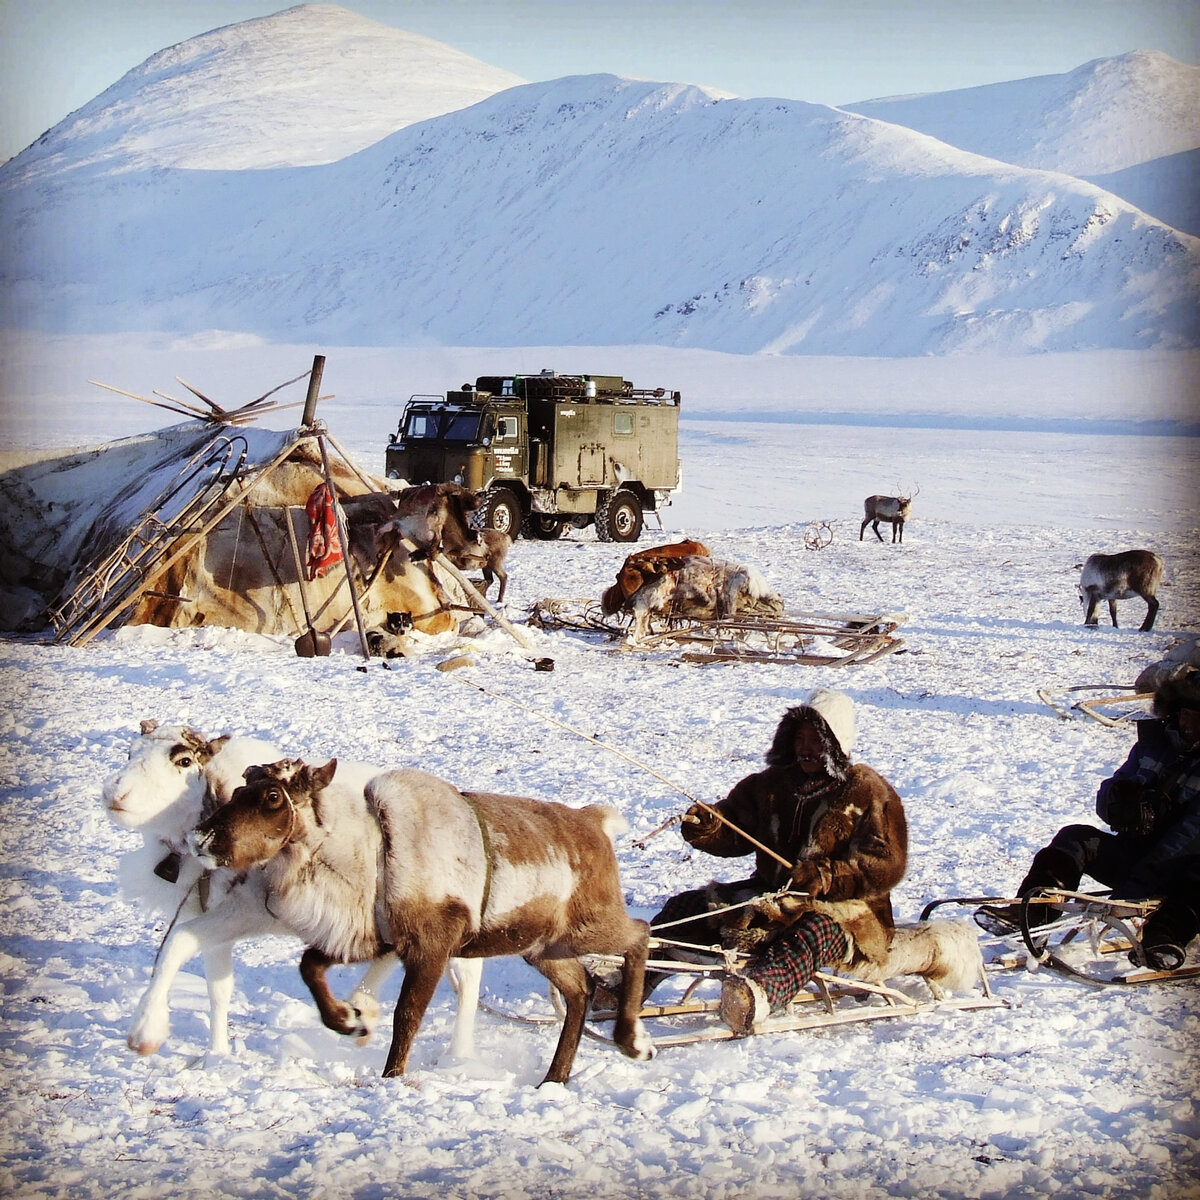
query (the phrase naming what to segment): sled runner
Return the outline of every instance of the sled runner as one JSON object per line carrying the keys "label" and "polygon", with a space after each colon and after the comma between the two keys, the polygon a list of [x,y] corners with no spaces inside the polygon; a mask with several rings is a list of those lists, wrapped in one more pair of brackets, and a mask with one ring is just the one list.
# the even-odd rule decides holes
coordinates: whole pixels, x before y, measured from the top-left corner
{"label": "sled runner", "polygon": [[[1008,1002],[993,995],[985,978],[981,977],[979,994],[935,999],[919,978],[903,976],[903,987],[868,982],[823,969],[786,1006],[755,1025],[750,1035],[816,1030],[929,1013],[1008,1007]],[[640,1016],[657,1048],[704,1042],[729,1040],[744,1036],[727,1027],[719,1017],[721,985],[727,974],[736,973],[746,960],[744,953],[714,950],[711,962],[703,963],[664,958],[652,959],[647,963],[647,972],[664,972],[683,985],[682,993],[674,998],[665,997],[643,1005]],[[602,993],[598,993],[584,1033],[595,1040],[613,1042],[606,1028],[616,1018],[616,1010],[604,1004]],[[602,977],[620,966],[620,959],[590,956],[589,966]],[[672,980],[667,979],[659,988],[670,988]],[[652,953],[657,939],[651,938]]]}
{"label": "sled runner", "polygon": [[[747,615],[712,619],[692,618],[652,619],[650,635],[637,644],[623,647],[631,651],[679,650],[681,661],[700,663],[723,662],[756,662],[826,666],[840,666],[868,663],[902,648],[904,639],[892,636],[906,615],[893,613],[860,614],[798,613],[774,617]],[[575,598],[545,598],[534,603],[528,622],[540,628],[604,634],[610,639],[623,638],[629,633],[629,614],[604,615],[599,602]]]}
{"label": "sled runner", "polygon": [[[934,901],[926,906],[920,919],[924,920],[941,905],[953,904],[977,906],[976,922],[1003,942],[1021,941],[1022,949],[1003,951],[991,964],[1000,969],[1047,967],[1064,975],[1096,987],[1166,981],[1200,976],[1200,963],[1187,961],[1175,970],[1155,970],[1146,966],[1139,935],[1145,919],[1158,907],[1158,900],[1112,900],[1107,893],[1092,894],[1051,888],[1035,889],[1022,898],[958,897]],[[1029,915],[1051,910],[1053,919],[1037,925]],[[1020,914],[1015,922],[1007,918],[1007,909]]]}
{"label": "sled runner", "polygon": [[[1104,725],[1112,727],[1144,715],[1146,704],[1153,699],[1153,692],[1140,693],[1131,688],[1103,684],[1099,685],[1078,685],[1062,689],[1037,689],[1039,699],[1065,720],[1072,720],[1075,713],[1080,713]],[[1066,698],[1078,692],[1099,692],[1099,695],[1069,703]]]}

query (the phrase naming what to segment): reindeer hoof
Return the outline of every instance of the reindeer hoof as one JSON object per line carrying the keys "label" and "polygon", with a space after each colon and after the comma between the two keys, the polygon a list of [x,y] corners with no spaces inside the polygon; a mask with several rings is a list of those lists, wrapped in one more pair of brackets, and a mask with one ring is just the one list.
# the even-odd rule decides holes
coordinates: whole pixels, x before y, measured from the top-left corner
{"label": "reindeer hoof", "polygon": [[127,1045],[139,1055],[146,1056],[156,1053],[166,1041],[170,1032],[169,1023],[152,1020],[145,1017],[138,1017],[132,1026],[127,1038]]}
{"label": "reindeer hoof", "polygon": [[363,1046],[367,1044],[378,1021],[380,1013],[379,1005],[373,996],[365,992],[355,992],[348,1001],[348,1007],[353,1016],[347,1018],[347,1023],[350,1027],[345,1031],[356,1038],[356,1045]]}
{"label": "reindeer hoof", "polygon": [[338,1034],[354,1038],[361,1046],[370,1036],[374,1027],[374,1017],[378,1017],[378,1009],[372,1016],[349,1004],[342,1004],[336,1013],[331,1015],[325,1022],[326,1026]]}
{"label": "reindeer hoof", "polygon": [[631,1037],[623,1037],[618,1043],[618,1047],[624,1055],[636,1061],[650,1061],[656,1053],[654,1045],[643,1024],[639,1019]]}
{"label": "reindeer hoof", "polygon": [[148,1056],[157,1052],[165,1042],[165,1038],[156,1039],[138,1036],[132,1032],[127,1039],[128,1047],[142,1056]]}

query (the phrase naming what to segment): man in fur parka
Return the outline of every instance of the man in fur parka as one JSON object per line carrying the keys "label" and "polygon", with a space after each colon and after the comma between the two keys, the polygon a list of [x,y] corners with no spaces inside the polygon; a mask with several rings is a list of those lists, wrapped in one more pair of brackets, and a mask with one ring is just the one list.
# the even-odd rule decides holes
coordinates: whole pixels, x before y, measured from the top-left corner
{"label": "man in fur parka", "polygon": [[[722,858],[755,854],[755,871],[749,878],[682,893],[671,898],[651,923],[662,938],[702,947],[729,942],[729,929],[745,926],[736,913],[711,915],[712,910],[786,888],[799,894],[791,905],[769,900],[750,910],[767,918],[756,948],[741,975],[727,980],[722,995],[721,1017],[737,1032],[745,1033],[795,996],[822,965],[850,962],[858,951],[868,957],[885,954],[893,925],[890,892],[904,876],[907,862],[907,826],[902,801],[892,786],[870,767],[849,761],[854,738],[853,707],[844,694],[821,690],[805,704],[786,710],[766,755],[767,769],[740,781],[724,800],[710,807],[694,804],[683,817],[682,836],[697,849]],[[776,852],[788,865],[750,843],[744,834]],[[686,948],[673,948],[677,957],[691,957]],[[651,987],[663,977],[647,977]]]}
{"label": "man in fur parka", "polygon": [[[1124,764],[1098,787],[1095,812],[1114,832],[1107,832],[1092,825],[1074,824],[1060,829],[1049,845],[1037,853],[1016,894],[1020,897],[1038,888],[1078,889],[1084,874],[1111,888],[1113,899],[1163,898],[1159,908],[1147,919],[1141,933],[1141,953],[1149,967],[1171,971],[1182,964],[1189,943],[1200,934],[1200,669],[1185,664],[1171,671],[1156,687],[1153,702],[1154,718],[1137,721],[1137,740]],[[1019,905],[997,907],[985,906],[977,911],[976,921],[991,932],[1009,933],[1020,924]],[[1055,914],[1032,903],[1029,916],[1036,923]]]}

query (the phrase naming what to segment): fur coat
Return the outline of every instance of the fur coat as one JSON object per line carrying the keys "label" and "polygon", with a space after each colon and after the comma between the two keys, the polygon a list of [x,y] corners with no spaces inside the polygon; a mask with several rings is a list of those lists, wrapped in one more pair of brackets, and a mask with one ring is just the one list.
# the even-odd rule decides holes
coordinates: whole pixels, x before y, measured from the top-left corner
{"label": "fur coat", "polygon": [[[907,864],[907,824],[901,799],[891,785],[869,766],[851,763],[819,709],[805,705],[785,712],[767,755],[767,769],[740,781],[723,801],[713,807],[737,827],[796,865],[792,872],[723,823],[712,821],[682,826],[683,837],[698,850],[724,858],[756,853],[755,883],[763,891],[775,891],[790,882],[824,905],[851,902],[840,912],[831,913],[844,924],[862,919],[857,932],[847,928],[868,959],[884,951],[893,926],[890,892],[902,880]],[[823,742],[823,776],[807,777],[796,766],[794,748],[797,727],[804,721],[812,722]],[[786,904],[780,912],[767,913],[768,924],[785,924],[799,915],[799,906]]]}

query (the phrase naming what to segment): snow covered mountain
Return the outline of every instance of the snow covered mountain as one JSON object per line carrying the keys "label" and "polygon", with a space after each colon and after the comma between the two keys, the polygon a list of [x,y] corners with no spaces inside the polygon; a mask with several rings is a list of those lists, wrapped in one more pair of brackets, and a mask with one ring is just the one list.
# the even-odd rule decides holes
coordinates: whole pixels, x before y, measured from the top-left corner
{"label": "snow covered mountain", "polygon": [[317,164],[340,159],[408,125],[464,107],[526,80],[425,37],[389,27],[333,4],[308,4],[266,17],[220,28],[158,52],[38,140],[13,162],[27,179],[93,164],[114,172],[137,167],[172,167],[226,170]]}
{"label": "snow covered mountain", "polygon": [[1182,63],[1158,51],[1137,51],[1116,57],[1092,61],[1070,72],[948,92],[886,98],[843,106],[852,111],[921,131],[960,148],[1019,165],[1071,174],[1108,188],[1157,217],[1195,234],[1200,232],[1195,195],[1200,189],[1194,152],[1200,147],[1200,67]]}
{"label": "snow covered mountain", "polygon": [[[163,109],[122,88],[120,117],[99,101],[73,150],[67,122],[42,140],[58,158],[50,164],[28,150],[0,170],[0,219],[16,233],[0,275],[7,325],[70,331],[233,329],[280,340],[372,345],[658,344],[740,352],[897,356],[986,349],[1000,351],[1196,345],[1200,302],[1200,244],[1087,182],[980,157],[913,130],[837,109],[791,101],[730,99],[697,87],[589,75],[515,87],[472,106],[412,125],[334,163],[270,170],[189,170],[208,153],[204,137],[174,142],[173,165],[130,147],[138,139],[159,147],[193,85],[210,94],[209,59],[185,42],[155,69],[176,101]],[[329,57],[328,30],[292,39],[273,73],[247,71],[233,49],[219,74],[222,100],[250,111],[304,60],[315,80]],[[268,21],[323,24],[341,11],[316,5]],[[223,45],[261,46],[250,23],[209,35]],[[420,68],[411,82],[426,93],[433,69]]]}

